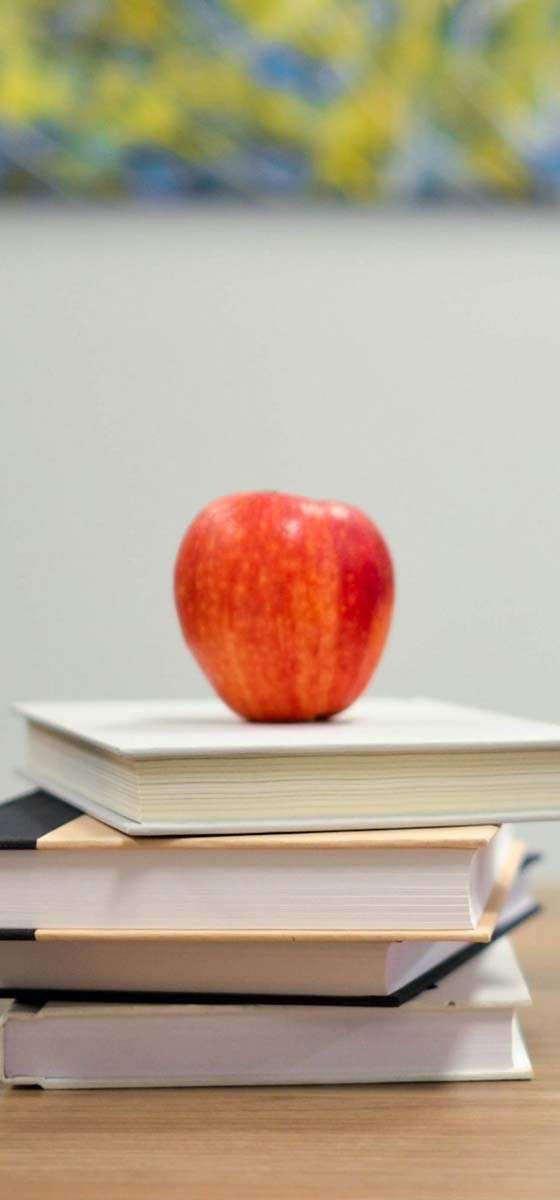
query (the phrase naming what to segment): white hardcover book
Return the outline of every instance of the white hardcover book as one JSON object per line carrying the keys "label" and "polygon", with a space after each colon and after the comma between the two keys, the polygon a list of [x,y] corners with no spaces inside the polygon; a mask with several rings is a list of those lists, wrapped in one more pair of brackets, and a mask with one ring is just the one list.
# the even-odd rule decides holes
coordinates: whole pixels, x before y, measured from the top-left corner
{"label": "white hardcover book", "polygon": [[363,700],[330,721],[298,724],[254,724],[239,719],[218,701],[27,703],[16,706],[28,724],[28,750],[25,774],[39,785],[118,828],[137,835],[341,829],[480,823],[560,817],[560,727],[424,699],[394,700]]}
{"label": "white hardcover book", "polygon": [[128,1087],[341,1084],[399,1081],[530,1078],[531,1067],[514,1011],[530,1002],[525,982],[507,939],[503,939],[449,976],[435,989],[426,992],[401,1008],[280,1004],[148,1004],[48,1003],[36,1009],[14,1004],[2,1019],[2,1076],[7,1083],[48,1087]]}

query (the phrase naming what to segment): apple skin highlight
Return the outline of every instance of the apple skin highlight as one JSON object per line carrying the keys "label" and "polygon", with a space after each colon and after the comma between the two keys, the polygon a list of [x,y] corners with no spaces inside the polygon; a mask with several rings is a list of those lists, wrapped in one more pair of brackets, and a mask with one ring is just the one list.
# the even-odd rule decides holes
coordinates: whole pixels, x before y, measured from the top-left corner
{"label": "apple skin highlight", "polygon": [[221,497],[202,510],[186,531],[175,564],[174,586],[177,611],[186,643],[220,697],[238,714],[252,721],[287,722],[323,719],[345,709],[364,691],[382,654],[394,606],[394,571],[388,546],[373,522],[359,509],[339,502],[317,501],[275,492],[253,492]]}

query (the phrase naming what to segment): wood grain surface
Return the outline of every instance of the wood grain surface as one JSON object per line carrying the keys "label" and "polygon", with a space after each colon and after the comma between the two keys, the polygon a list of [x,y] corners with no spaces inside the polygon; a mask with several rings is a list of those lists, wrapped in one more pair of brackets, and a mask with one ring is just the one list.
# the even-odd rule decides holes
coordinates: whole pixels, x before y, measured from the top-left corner
{"label": "wood grain surface", "polygon": [[543,896],[548,912],[518,931],[514,939],[534,997],[534,1008],[522,1016],[535,1073],[533,1082],[409,1085],[333,1088],[190,1090],[131,1092],[43,1092],[38,1089],[0,1091],[0,1194],[8,1200],[63,1199],[212,1200],[225,1197],[237,1200],[423,1200],[559,1200],[560,1183],[560,892]]}

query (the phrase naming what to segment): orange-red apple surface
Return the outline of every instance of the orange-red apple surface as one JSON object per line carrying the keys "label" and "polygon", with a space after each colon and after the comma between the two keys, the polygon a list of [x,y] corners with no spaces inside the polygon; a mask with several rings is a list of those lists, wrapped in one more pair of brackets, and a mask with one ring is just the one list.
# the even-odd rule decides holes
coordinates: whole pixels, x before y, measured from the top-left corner
{"label": "orange-red apple surface", "polygon": [[301,721],[328,717],[348,707],[365,689],[379,660],[388,632],[394,601],[394,578],[391,556],[381,533],[363,511],[342,503],[313,500],[272,492],[229,495],[208,505],[189,526],[180,547],[175,568],[175,595],[178,614],[186,642],[219,695],[237,713],[254,721]]}

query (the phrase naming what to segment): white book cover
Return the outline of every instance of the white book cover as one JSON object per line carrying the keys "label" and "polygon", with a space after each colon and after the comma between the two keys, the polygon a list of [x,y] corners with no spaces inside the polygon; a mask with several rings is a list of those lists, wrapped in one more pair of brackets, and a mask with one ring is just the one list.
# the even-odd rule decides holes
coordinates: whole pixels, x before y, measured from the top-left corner
{"label": "white book cover", "polygon": [[425,699],[364,699],[330,721],[287,724],[256,724],[239,719],[218,701],[27,703],[16,706],[27,722],[27,759],[23,773],[40,787],[125,832],[138,835],[268,832],[474,824],[560,817],[560,727]]}
{"label": "white book cover", "polygon": [[423,698],[399,699],[363,699],[329,721],[286,724],[246,722],[217,700],[184,701],[180,700],[64,702],[19,702],[14,708],[27,719],[90,743],[112,753],[135,758],[252,754],[334,753],[385,750],[469,749],[485,747],[560,747],[560,726]]}

